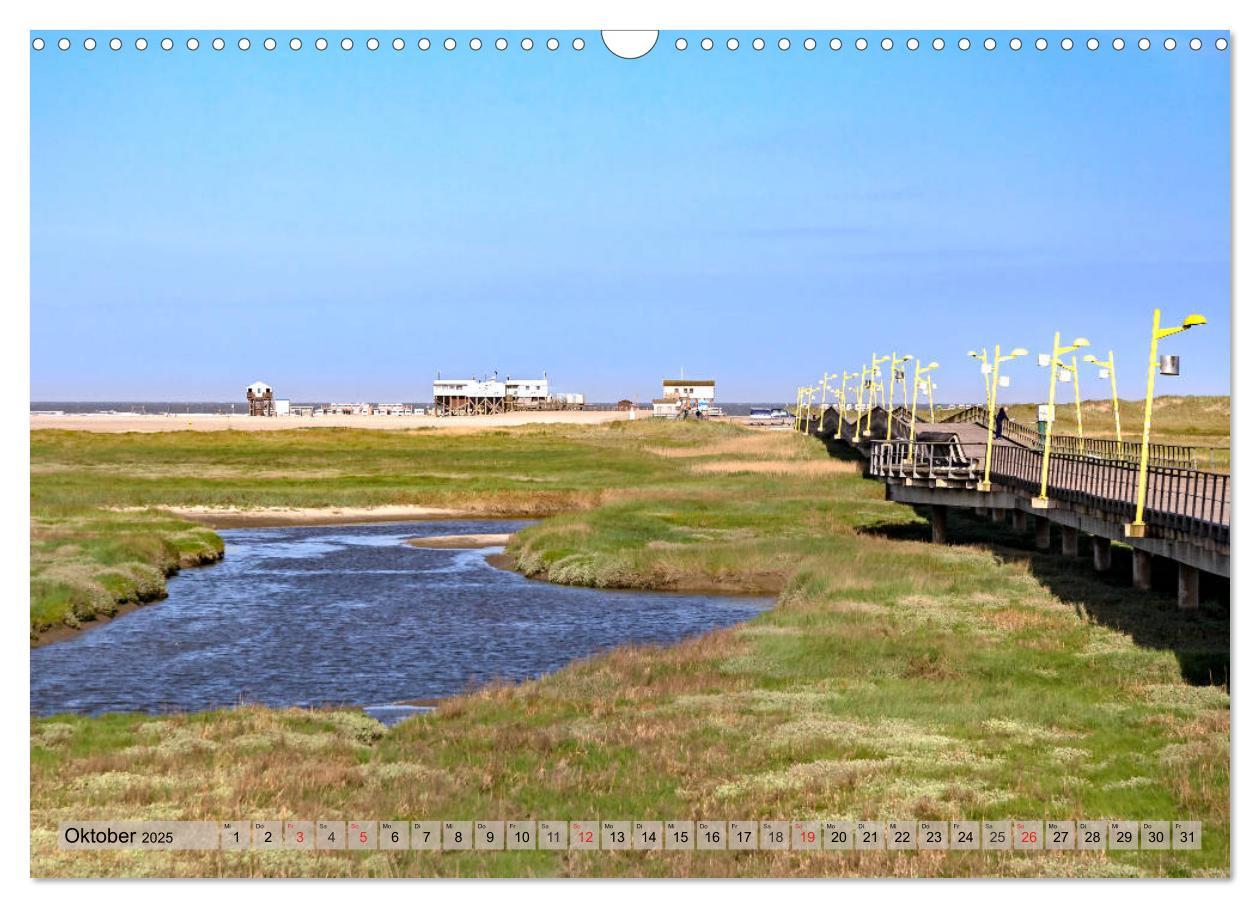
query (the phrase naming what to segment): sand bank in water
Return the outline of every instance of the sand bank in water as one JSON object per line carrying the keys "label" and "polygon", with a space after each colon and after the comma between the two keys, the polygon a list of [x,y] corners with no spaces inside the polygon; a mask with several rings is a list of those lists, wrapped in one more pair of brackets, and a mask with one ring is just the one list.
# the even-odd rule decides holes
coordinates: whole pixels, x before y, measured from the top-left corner
{"label": "sand bank in water", "polygon": [[506,545],[511,535],[507,533],[486,534],[445,535],[413,538],[406,540],[406,544],[421,548],[444,549],[472,549],[494,547]]}

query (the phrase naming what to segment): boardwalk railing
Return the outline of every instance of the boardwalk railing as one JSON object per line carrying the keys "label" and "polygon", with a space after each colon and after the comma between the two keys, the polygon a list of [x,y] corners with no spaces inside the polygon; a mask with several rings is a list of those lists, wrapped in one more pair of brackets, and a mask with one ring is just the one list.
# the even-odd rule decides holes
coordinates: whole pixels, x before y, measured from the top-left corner
{"label": "boardwalk railing", "polygon": [[[1230,479],[1229,475],[1176,467],[1152,466],[1148,468],[1145,522],[1152,526],[1228,542],[1230,518]],[[1132,520],[1135,514],[1138,466],[1135,462],[1101,459],[1075,454],[1055,454],[1052,449],[1046,493],[1054,499],[1082,505],[1124,520]],[[1011,445],[994,447],[990,478],[1003,484],[1016,487],[1035,495],[1040,493],[1042,457],[1039,451]]]}
{"label": "boardwalk railing", "polygon": [[[1119,442],[1114,440],[1061,434],[1051,436],[1051,454],[1082,455],[1094,458],[1139,463],[1141,454],[1141,443],[1129,441]],[[1154,466],[1190,469],[1197,469],[1195,449],[1189,446],[1162,444],[1150,444],[1149,449],[1149,463]],[[1003,435],[1030,448],[1041,449],[1042,435],[1034,428],[1007,418],[1003,426]]]}
{"label": "boardwalk railing", "polygon": [[971,405],[957,412],[943,418],[939,422],[948,423],[971,422],[984,423],[987,421],[987,408],[977,405]]}
{"label": "boardwalk railing", "polygon": [[[1152,466],[1148,469],[1145,522],[1150,526],[1228,543],[1230,519],[1230,475],[1176,467]],[[1131,521],[1135,515],[1138,465],[1130,462],[1051,452],[1046,494],[1053,499],[1093,509],[1121,521]],[[941,480],[969,483],[979,479],[981,459],[958,442],[879,441],[870,446],[870,474],[877,477],[913,480]],[[994,446],[990,472],[992,481],[1036,495],[1040,494],[1042,459],[1040,451],[1014,445]]]}
{"label": "boardwalk railing", "polygon": [[882,441],[872,443],[870,454],[870,473],[874,476],[908,479],[969,481],[976,480],[979,463],[977,458],[969,456],[958,441],[938,442],[928,442],[897,440],[892,442]]}

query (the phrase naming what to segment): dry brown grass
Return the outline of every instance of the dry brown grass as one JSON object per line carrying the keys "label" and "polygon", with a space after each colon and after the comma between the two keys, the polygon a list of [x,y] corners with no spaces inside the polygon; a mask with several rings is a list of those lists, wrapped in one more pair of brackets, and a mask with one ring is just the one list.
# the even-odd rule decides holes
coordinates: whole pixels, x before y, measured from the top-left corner
{"label": "dry brown grass", "polygon": [[861,465],[855,462],[832,460],[819,461],[811,460],[716,460],[697,463],[690,466],[691,472],[703,474],[733,474],[750,473],[783,476],[793,475],[808,476],[843,474],[857,474],[861,472]]}

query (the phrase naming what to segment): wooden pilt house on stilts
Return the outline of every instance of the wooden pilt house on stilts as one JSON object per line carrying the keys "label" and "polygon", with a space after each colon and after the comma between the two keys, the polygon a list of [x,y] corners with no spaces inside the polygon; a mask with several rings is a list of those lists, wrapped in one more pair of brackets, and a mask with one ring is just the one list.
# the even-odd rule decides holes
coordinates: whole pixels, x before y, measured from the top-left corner
{"label": "wooden pilt house on stilts", "polygon": [[247,387],[246,394],[249,416],[276,416],[275,402],[272,388],[263,382],[255,382]]}

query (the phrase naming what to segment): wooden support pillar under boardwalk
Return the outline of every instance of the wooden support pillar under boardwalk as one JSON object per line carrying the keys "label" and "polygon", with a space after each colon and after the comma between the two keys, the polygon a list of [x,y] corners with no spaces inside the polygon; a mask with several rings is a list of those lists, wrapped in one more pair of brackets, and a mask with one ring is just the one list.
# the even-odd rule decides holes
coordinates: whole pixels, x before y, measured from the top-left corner
{"label": "wooden support pillar under boardwalk", "polygon": [[1151,590],[1151,568],[1152,556],[1148,552],[1135,548],[1132,552],[1132,582],[1135,589],[1146,591]]}
{"label": "wooden support pillar under boardwalk", "polygon": [[1043,516],[1037,515],[1035,518],[1035,527],[1036,549],[1043,551],[1049,551],[1051,546],[1050,525],[1049,519]]}
{"label": "wooden support pillar under boardwalk", "polygon": [[1079,552],[1078,541],[1078,532],[1076,528],[1064,525],[1060,527],[1061,533],[1061,551],[1063,555],[1074,558],[1078,556]]}
{"label": "wooden support pillar under boardwalk", "polygon": [[932,542],[938,544],[944,544],[947,540],[947,520],[948,508],[943,505],[933,505],[931,509],[931,526]]}
{"label": "wooden support pillar under boardwalk", "polygon": [[1012,528],[1017,532],[1025,532],[1027,524],[1026,518],[1027,516],[1025,512],[1017,508],[1010,509]]}
{"label": "wooden support pillar under boardwalk", "polygon": [[1003,523],[1005,520],[1005,510],[1001,508],[991,508],[991,520],[995,523]]}
{"label": "wooden support pillar under boardwalk", "polygon": [[1106,537],[1096,535],[1091,537],[1094,570],[1101,573],[1109,571],[1111,567],[1112,551],[1111,540]]}
{"label": "wooden support pillar under boardwalk", "polygon": [[1199,605],[1199,569],[1190,565],[1178,563],[1178,607],[1184,609],[1197,609]]}

